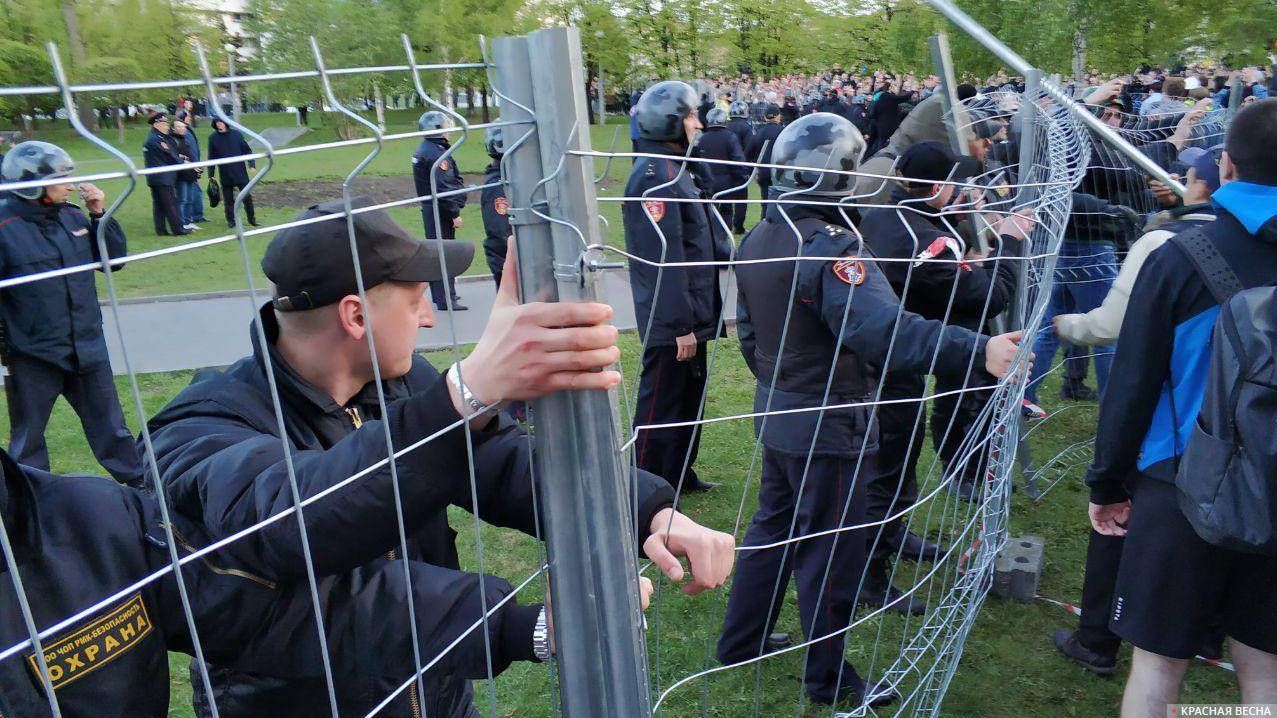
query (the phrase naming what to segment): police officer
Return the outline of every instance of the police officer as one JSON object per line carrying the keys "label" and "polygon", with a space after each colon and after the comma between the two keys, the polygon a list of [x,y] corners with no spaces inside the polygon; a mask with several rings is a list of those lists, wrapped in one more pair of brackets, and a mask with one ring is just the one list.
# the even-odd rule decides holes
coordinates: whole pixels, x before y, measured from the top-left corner
{"label": "police officer", "polygon": [[482,215],[485,232],[484,249],[486,260],[499,289],[509,239],[513,234],[508,215],[509,205],[501,179],[501,162],[505,149],[502,128],[495,127],[485,130],[485,147],[492,160],[485,170],[484,184],[493,186],[486,187],[481,193]]}
{"label": "police officer", "polygon": [[[796,573],[799,612],[806,638],[835,635],[811,645],[804,672],[806,693],[814,702],[886,705],[898,696],[889,686],[868,684],[843,657],[843,632],[850,623],[866,551],[864,530],[809,537],[820,532],[865,522],[865,480],[872,475],[878,446],[871,408],[864,405],[874,391],[874,376],[886,370],[926,372],[938,345],[940,370],[962,370],[975,355],[995,374],[1006,374],[1015,351],[1015,336],[986,337],[905,311],[868,251],[860,245],[834,204],[852,190],[853,177],[819,170],[855,171],[865,147],[864,139],[846,118],[819,112],[796,121],[778,136],[773,157],[776,163],[817,170],[777,170],[773,193],[800,191],[802,201],[830,204],[769,205],[767,216],[747,234],[738,250],[738,329],[744,358],[756,378],[755,412],[797,410],[756,419],[756,430],[764,451],[758,508],[744,537],[745,548],[807,536],[790,546],[741,551],[717,652],[718,660],[729,664],[757,656],[778,614],[791,571]],[[843,258],[835,261],[779,261],[801,256]],[[804,411],[830,404],[860,404],[824,412]]]}
{"label": "police officer", "polygon": [[[50,464],[44,435],[54,403],[61,394],[79,415],[90,447],[102,465],[120,482],[140,486],[144,474],[132,434],[128,430],[121,410],[102,331],[102,319],[93,273],[82,271],[0,289],[1,349],[9,374],[4,383],[11,425],[10,452],[18,462],[48,471]],[[68,201],[73,185],[67,183],[8,191],[0,204],[0,276],[13,277],[102,261],[97,238],[105,200],[103,192],[89,183],[78,186],[89,216]],[[32,140],[15,146],[0,166],[0,177],[5,183],[71,177],[75,163],[60,146]],[[114,218],[105,225],[106,249],[113,258],[126,255],[126,237]]]}
{"label": "police officer", "polygon": [[[639,100],[635,116],[640,129],[639,151],[658,157],[642,157],[634,164],[624,195],[634,199],[623,203],[622,212],[627,251],[645,261],[630,261],[629,267],[637,324],[644,350],[634,425],[638,426],[698,420],[706,378],[706,342],[717,337],[721,302],[717,268],[710,266],[663,268],[649,264],[724,260],[731,251],[713,232],[707,204],[667,200],[705,198],[700,172],[679,161],[702,128],[696,114],[696,92],[681,81],[664,81],[650,87]],[[700,480],[694,469],[699,442],[698,426],[642,430],[636,441],[637,464],[685,491],[705,490],[714,484]]]}
{"label": "police officer", "polygon": [[[956,196],[968,208],[974,200],[945,181],[956,179],[955,168],[962,165],[944,142],[924,141],[906,149],[896,169],[903,179],[891,194],[893,206],[868,209],[859,226],[869,248],[877,257],[910,260],[914,262],[885,262],[880,267],[906,309],[927,318],[978,332],[1009,305],[1017,284],[1019,262],[1000,259],[1003,254],[1020,256],[1023,240],[1031,224],[1025,216],[1013,214],[993,219],[999,237],[990,256],[981,261],[963,240],[954,216],[944,212]],[[882,405],[878,416],[881,446],[877,474],[869,483],[869,520],[880,521],[917,501],[915,470],[922,441],[923,402],[906,401]],[[953,469],[969,437],[982,435],[985,429],[977,424],[991,392],[955,393],[972,385],[991,383],[975,364],[975,371],[937,372],[931,419],[932,442],[945,465]],[[934,560],[941,547],[905,529],[904,516],[886,525],[870,561],[864,602],[920,612],[922,607],[894,601],[900,595],[890,583],[891,558],[896,555],[913,560]],[[884,379],[883,400],[919,400],[925,395],[925,369],[889,372]],[[983,475],[984,463],[978,455],[963,463],[953,483],[961,498],[971,500],[979,496],[977,480]]]}
{"label": "police officer", "polygon": [[[710,176],[710,194],[716,196],[728,189],[744,185],[747,181],[750,172],[745,165],[745,157],[737,136],[727,126],[727,112],[717,107],[708,113],[709,124],[697,143],[699,156],[710,159],[724,160],[736,163],[731,165],[717,164],[703,164]],[[746,205],[723,202],[717,205],[724,222],[733,228],[734,232],[743,233],[743,209]],[[721,195],[724,200],[744,200],[748,194],[745,189]],[[741,208],[740,226],[735,225],[736,207]],[[717,218],[711,218],[713,228],[722,231]]]}
{"label": "police officer", "polygon": [[[772,156],[772,146],[782,130],[780,108],[773,103],[768,103],[763,112],[764,122],[756,131],[746,149],[746,156],[749,161],[764,164],[770,164]],[[765,199],[769,197],[771,182],[771,170],[765,167],[759,167],[756,176],[756,180],[760,188],[760,196]],[[765,217],[767,213],[767,205],[762,203],[760,217]]]}
{"label": "police officer", "polygon": [[[152,197],[152,210],[155,233],[161,236],[179,236],[192,233],[182,223],[175,187],[177,181],[176,172],[162,172],[147,175],[147,184]],[[143,146],[143,157],[147,168],[163,167],[183,163],[179,151],[184,150],[185,140],[171,137],[167,114],[155,111],[147,119],[152,128]]]}
{"label": "police officer", "polygon": [[[751,145],[754,132],[753,123],[749,120],[750,108],[748,104],[742,100],[738,100],[730,104],[728,112],[729,118],[727,127],[736,137],[743,151]],[[730,222],[735,233],[740,234],[744,232],[745,217],[747,205],[743,203],[731,205],[732,213]],[[746,199],[748,195],[747,189],[741,192],[738,199]],[[755,161],[756,158],[745,155],[746,161]]]}
{"label": "police officer", "polygon": [[[434,167],[435,189],[440,194],[464,188],[464,182],[452,156],[435,163],[451,147],[447,135],[439,134],[424,138],[412,157],[414,185],[418,196],[432,196],[430,200],[422,200],[421,207],[424,230],[426,239],[453,239],[462,222],[460,214],[466,203],[466,194],[460,193],[434,199],[431,183],[431,172]],[[450,277],[443,281],[430,282],[430,297],[439,311],[447,311],[450,296],[452,310],[465,312],[469,307],[460,304],[460,298],[456,291],[454,278]],[[420,131],[443,130],[453,126],[451,119],[442,111],[428,111],[420,116],[418,124]],[[435,220],[436,207],[438,215],[438,226]]]}

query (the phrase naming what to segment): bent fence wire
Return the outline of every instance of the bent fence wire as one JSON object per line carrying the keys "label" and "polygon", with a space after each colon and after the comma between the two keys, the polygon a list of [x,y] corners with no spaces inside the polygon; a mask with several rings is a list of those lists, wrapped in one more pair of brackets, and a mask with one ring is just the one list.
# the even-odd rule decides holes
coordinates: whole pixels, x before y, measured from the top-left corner
{"label": "bent fence wire", "polygon": [[[1021,423],[1021,401],[1028,383],[1062,367],[1040,351],[1034,371],[1029,353],[1050,328],[1048,317],[1058,309],[1060,287],[1091,282],[1096,272],[1115,272],[1116,256],[1109,250],[1077,248],[1066,254],[1068,266],[1057,265],[1064,244],[1085,244],[1093,230],[1077,219],[1090,213],[1116,219],[1135,220],[1112,206],[1124,204],[1142,215],[1153,209],[1155,201],[1125,159],[1104,149],[1089,130],[1040,87],[1031,86],[1026,95],[1003,94],[995,99],[1011,135],[1010,154],[975,176],[954,175],[941,184],[956,187],[961,197],[944,209],[936,220],[954,235],[971,237],[972,262],[980,261],[977,250],[980,243],[999,251],[983,261],[989,264],[1016,263],[1020,282],[1013,305],[999,317],[990,316],[987,297],[978,323],[1024,330],[1025,337],[1015,358],[1012,372],[990,390],[982,386],[940,389],[930,385],[921,399],[884,398],[881,380],[867,399],[851,404],[831,401],[833,373],[824,388],[825,401],[808,409],[772,409],[770,405],[758,411],[723,411],[712,405],[729,387],[728,368],[739,362],[728,341],[711,342],[705,370],[707,379],[695,417],[682,422],[654,424],[633,420],[637,391],[637,375],[630,375],[609,408],[620,418],[620,430],[612,444],[592,448],[612,457],[619,466],[635,466],[634,447],[646,431],[681,426],[698,433],[713,431],[715,441],[730,433],[751,447],[740,463],[744,476],[742,495],[729,498],[736,511],[732,524],[712,527],[735,534],[738,553],[769,550],[795,553],[804,542],[832,536],[834,542],[856,540],[877,546],[885,524],[898,519],[909,529],[941,543],[944,552],[932,563],[900,560],[898,549],[890,579],[911,600],[925,609],[919,616],[893,617],[881,606],[854,614],[847,624],[830,634],[798,638],[787,648],[761,652],[757,657],[720,666],[714,659],[715,633],[703,635],[704,646],[687,652],[683,637],[670,634],[670,627],[681,618],[668,598],[669,588],[660,588],[648,616],[647,665],[633,667],[637,684],[650,690],[651,709],[665,716],[711,715],[709,695],[713,682],[730,679],[739,699],[731,715],[801,714],[807,706],[801,680],[776,682],[775,675],[763,676],[778,661],[801,659],[812,644],[833,638],[846,641],[848,654],[865,677],[889,682],[902,696],[895,705],[873,711],[878,715],[935,715],[956,670],[964,643],[992,582],[994,560],[1007,537],[1010,491],[1035,427],[1026,431]],[[247,127],[224,115],[216,101],[217,89],[231,78],[213,76],[200,51],[201,79],[70,86],[58,60],[56,47],[49,48],[58,84],[53,87],[0,88],[0,95],[61,94],[67,114],[79,135],[115,158],[118,169],[73,177],[72,182],[124,180],[128,187],[113,199],[105,218],[113,217],[146,176],[188,167],[206,167],[251,159],[264,161],[249,183],[233,200],[237,209],[254,186],[268,179],[280,157],[352,147],[366,147],[370,153],[354,167],[343,168],[342,194],[345,211],[335,215],[246,229],[238,215],[233,234],[176,244],[166,248],[58,270],[0,278],[0,290],[81,272],[101,270],[105,275],[109,309],[120,328],[118,298],[112,271],[125,263],[135,264],[173,253],[194,251],[225,243],[237,244],[249,298],[248,315],[256,314],[253,260],[247,239],[322,221],[346,220],[353,252],[355,240],[352,217],[368,211],[416,204],[453,193],[432,192],[361,207],[351,207],[352,184],[389,141],[449,134],[457,137],[454,150],[488,127],[506,128],[507,159],[525,144],[539,156],[538,172],[528,176],[526,163],[515,169],[502,161],[502,184],[507,187],[520,255],[524,297],[540,296],[531,280],[523,249],[534,231],[554,232],[555,252],[527,250],[545,264],[536,270],[560,282],[560,290],[548,296],[569,300],[586,297],[562,291],[564,276],[588,276],[610,265],[604,258],[657,268],[658,272],[701,266],[719,269],[724,285],[724,308],[715,319],[720,333],[734,323],[735,268],[745,264],[735,256],[741,238],[733,235],[721,208],[740,202],[777,206],[781,217],[797,232],[787,214],[792,208],[813,202],[800,191],[775,199],[729,199],[736,187],[709,198],[681,200],[706,207],[717,234],[730,240],[731,252],[727,258],[692,262],[667,261],[665,251],[659,257],[643,256],[623,248],[619,242],[605,243],[593,216],[582,215],[582,207],[593,208],[593,203],[642,202],[646,197],[593,196],[594,160],[607,159],[602,178],[613,160],[647,156],[639,153],[593,151],[573,107],[583,108],[583,83],[557,85],[564,97],[531,97],[530,86],[511,88],[506,79],[518,74],[488,59],[485,46],[483,64],[422,65],[415,62],[408,37],[403,38],[407,64],[388,67],[326,68],[320,42],[311,42],[316,67],[288,72],[234,77],[238,85],[303,78],[320,80],[329,106],[367,129],[367,137],[277,149]],[[924,436],[928,411],[934,416],[937,400],[967,397],[979,407],[969,425],[959,426],[952,417],[946,426],[932,422],[933,441],[952,447],[946,458],[925,455],[919,463],[916,498],[903,497],[899,489],[886,518],[857,524],[845,522],[811,534],[796,533],[793,523],[784,539],[755,546],[740,544],[761,473],[762,446],[754,432],[755,421],[765,427],[769,418],[796,411],[824,413],[852,406],[868,407],[873,417],[883,407],[899,405],[915,406],[910,441]],[[305,589],[318,619],[314,625],[323,652],[311,678],[324,681],[329,713],[338,715],[338,675],[334,675],[333,661],[326,651],[323,599],[318,584],[323,581],[310,554],[305,516],[309,507],[332,498],[343,488],[387,472],[393,488],[397,544],[389,553],[410,585],[414,578],[408,543],[412,527],[405,522],[396,463],[385,456],[404,457],[460,425],[469,437],[469,426],[464,420],[405,446],[397,446],[387,424],[383,424],[385,455],[321,491],[299,483],[284,408],[272,378],[270,391],[282,459],[286,467],[291,506],[257,523],[214,536],[207,545],[181,552],[171,533],[170,503],[165,491],[155,492],[168,534],[169,565],[113,590],[105,590],[100,599],[68,616],[36,618],[25,604],[21,607],[29,638],[0,649],[0,660],[16,660],[31,651],[40,661],[43,641],[110,607],[149,583],[175,580],[196,658],[210,637],[202,633],[184,577],[192,564],[281,521],[295,521],[305,556]],[[258,148],[250,155],[162,168],[137,168],[128,156],[93,135],[77,122],[76,96],[88,92],[110,92],[141,88],[198,88],[208,96],[213,113],[254,140]],[[366,716],[378,715],[405,694],[416,711],[432,671],[476,631],[482,632],[486,669],[486,714],[495,716],[512,707],[498,705],[489,619],[518,594],[539,581],[542,592],[551,591],[557,565],[553,543],[548,561],[540,551],[541,521],[536,519],[537,558],[534,570],[516,582],[515,592],[494,603],[484,598],[478,612],[465,618],[466,627],[428,652],[418,639],[420,612],[431,608],[409,601],[384,607],[387,614],[413,636],[410,655],[404,657],[401,674],[386,677],[396,686],[367,710]],[[442,110],[454,118],[458,126],[443,130],[387,134],[344,106],[331,88],[332,77],[401,72],[408,76],[423,104]],[[485,124],[469,123],[466,118],[448,110],[426,92],[420,73],[479,68],[488,70],[500,102],[501,119]],[[130,357],[148,349],[126,344],[123,329],[119,329],[124,369],[127,374],[151,483],[162,486],[161,472],[146,427],[148,415]],[[1044,493],[1084,462],[1092,440],[1083,439],[1031,469],[1041,482],[1036,491]],[[474,565],[481,575],[486,562],[474,449],[468,449],[469,510],[473,515]],[[1004,248],[992,225],[1014,212],[1032,212],[1037,222],[1018,252]],[[1227,118],[1205,117],[1188,134],[1186,144],[1208,146],[1214,142]],[[837,203],[853,233],[857,231],[851,219],[881,205],[868,202],[867,195],[854,194]],[[862,243],[861,259],[871,265],[897,261],[924,263],[958,262],[928,257],[893,260],[872,255],[874,237],[857,237]],[[695,611],[715,614],[710,624],[718,626],[725,611],[726,590],[700,598]],[[0,533],[11,580],[20,600],[26,600],[8,533],[10,526]],[[1129,137],[1146,146],[1162,140],[1167,128],[1150,129],[1132,117]],[[1075,206],[1075,190],[1088,188],[1094,193],[1108,199],[1111,205],[1082,210]],[[549,415],[534,408],[528,420],[540,441],[555,430]],[[46,665],[38,666],[52,715],[61,715]],[[828,565],[821,583],[840,582],[863,586],[867,575],[832,575]],[[204,660],[196,660],[192,678],[211,694],[212,682]],[[880,175],[838,171],[878,186],[897,179],[892,171]],[[694,164],[721,165],[726,162],[688,156],[678,161],[682,172],[692,172]],[[551,694],[549,712],[558,712],[556,673],[564,667],[549,665]],[[563,469],[533,461],[528,453],[532,478],[548,480],[544,473]],[[778,579],[768,599],[772,607],[784,602],[788,589]],[[377,401],[384,415],[388,405],[375,359]],[[961,477],[976,474],[973,495],[961,496]],[[569,41],[571,69],[580,74],[579,45]],[[0,190],[46,185],[66,181],[62,179],[0,186]],[[781,169],[781,165],[746,162],[751,178],[760,168]],[[806,257],[767,261],[835,261],[843,257]],[[453,331],[450,362],[461,357],[462,349]],[[871,447],[872,433],[866,433],[857,453],[863,458]],[[627,585],[613,587],[622,593],[635,591],[633,570],[628,572]],[[361,299],[366,291],[356,255],[355,267]],[[572,514],[557,512],[546,521],[573,521]],[[96,240],[104,258],[107,254],[103,228]],[[472,185],[456,192],[474,193],[492,185]],[[933,369],[941,347],[929,348]],[[684,459],[684,475],[693,462],[690,450]],[[809,465],[815,450],[814,443],[804,451]],[[375,353],[372,327],[368,332],[369,351]],[[983,357],[971,356],[971,366],[979,366]],[[773,376],[756,378],[763,384],[776,381]],[[712,501],[725,501],[730,497],[714,494]],[[211,714],[217,715],[216,701],[210,701]],[[631,515],[638,508],[631,504],[624,512]],[[563,254],[565,246],[576,255],[568,258]],[[267,341],[259,324],[258,340]],[[856,714],[864,714],[870,709],[861,705]],[[952,302],[943,312],[947,317],[953,309]],[[636,607],[635,600],[618,602]],[[888,357],[895,349],[894,333]],[[868,480],[858,473],[856,481]]]}

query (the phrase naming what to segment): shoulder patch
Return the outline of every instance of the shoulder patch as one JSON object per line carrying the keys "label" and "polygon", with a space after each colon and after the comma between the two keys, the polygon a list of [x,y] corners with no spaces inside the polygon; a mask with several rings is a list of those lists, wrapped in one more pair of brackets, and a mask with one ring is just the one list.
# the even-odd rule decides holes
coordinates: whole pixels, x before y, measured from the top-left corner
{"label": "shoulder patch", "polygon": [[864,262],[854,255],[837,260],[833,263],[832,270],[835,276],[840,280],[849,285],[856,286],[863,284],[866,278],[866,268]]}
{"label": "shoulder patch", "polygon": [[665,202],[657,200],[644,200],[642,203],[644,209],[653,221],[659,222],[665,217]]}
{"label": "shoulder patch", "polygon": [[941,236],[932,241],[929,246],[917,255],[914,267],[921,266],[925,261],[939,256],[947,250],[951,252],[955,258],[961,260],[963,257],[961,246],[955,239],[947,236]]}
{"label": "shoulder patch", "polygon": [[499,196],[494,199],[493,204],[494,211],[498,214],[503,216],[507,214],[509,206],[508,199],[504,196]]}
{"label": "shoulder patch", "polygon": [[[50,681],[54,689],[59,689],[108,663],[139,645],[152,632],[153,627],[141,594],[137,593],[103,615],[86,622],[43,644]],[[29,668],[39,678],[39,665],[34,651],[26,656]]]}
{"label": "shoulder patch", "polygon": [[449,171],[450,166],[449,161],[445,159],[445,160],[440,161],[439,166],[438,164],[438,169],[445,172]]}
{"label": "shoulder patch", "polygon": [[71,236],[79,237],[87,235],[89,231],[88,227],[83,227],[78,229],[71,231]]}

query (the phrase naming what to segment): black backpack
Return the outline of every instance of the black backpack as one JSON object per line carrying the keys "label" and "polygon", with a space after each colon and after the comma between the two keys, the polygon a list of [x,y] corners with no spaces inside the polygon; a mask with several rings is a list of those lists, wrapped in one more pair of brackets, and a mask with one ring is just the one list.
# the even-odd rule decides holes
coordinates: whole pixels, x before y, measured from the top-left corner
{"label": "black backpack", "polygon": [[1203,403],[1178,466],[1176,480],[1180,507],[1197,534],[1208,543],[1241,552],[1277,555],[1277,285],[1242,289],[1239,279],[1201,229],[1193,229],[1172,239],[1190,258],[1221,308],[1213,330],[1212,351]]}

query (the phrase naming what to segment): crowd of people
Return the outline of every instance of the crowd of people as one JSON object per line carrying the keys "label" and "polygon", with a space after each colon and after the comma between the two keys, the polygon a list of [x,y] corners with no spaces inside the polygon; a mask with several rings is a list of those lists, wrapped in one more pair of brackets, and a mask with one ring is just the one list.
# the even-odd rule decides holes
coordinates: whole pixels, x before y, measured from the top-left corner
{"label": "crowd of people", "polygon": [[[952,135],[938,78],[834,70],[819,76],[656,83],[635,95],[631,118],[634,160],[621,209],[642,355],[635,415],[635,529],[643,553],[691,594],[731,584],[715,657],[730,666],[793,644],[775,625],[792,578],[807,652],[802,679],[807,698],[821,704],[886,706],[900,699],[896,686],[861,675],[845,655],[846,630],[858,605],[917,617],[930,607],[892,584],[894,563],[939,561],[948,550],[903,511],[918,502],[917,462],[927,432],[958,501],[987,499],[987,453],[968,451],[970,439],[990,433],[988,405],[1000,381],[1028,380],[1024,417],[1042,418],[1035,394],[1063,340],[1083,349],[1070,362],[1062,396],[1100,399],[1081,626],[1052,636],[1063,655],[1099,674],[1113,674],[1121,641],[1136,647],[1121,713],[1131,718],[1162,714],[1195,653],[1217,654],[1226,635],[1246,702],[1277,702],[1277,558],[1205,541],[1176,500],[1176,470],[1207,392],[1212,323],[1230,297],[1214,290],[1221,275],[1234,293],[1270,284],[1277,268],[1277,99],[1264,99],[1271,79],[1252,67],[1241,73],[1241,109],[1225,121],[1200,104],[1229,105],[1238,86],[1191,67],[1094,81],[1074,94],[1187,187],[1181,196],[1097,137],[1065,231],[1044,326],[995,330],[1022,284],[1037,214],[1012,204],[1019,145],[1013,97],[1021,81],[1004,73],[954,89],[969,121]],[[167,650],[203,655],[190,669],[199,716],[319,715],[330,711],[327,668],[339,712],[363,715],[405,680],[418,655],[446,657],[391,701],[384,715],[474,716],[469,680],[553,655],[553,611],[508,599],[509,582],[461,570],[446,510],[457,505],[490,523],[537,535],[531,450],[518,403],[566,389],[613,389],[620,381],[612,307],[593,303],[519,303],[509,202],[497,187],[483,191],[484,250],[498,290],[481,338],[467,357],[441,371],[413,352],[418,329],[461,307],[452,280],[473,262],[474,245],[454,239],[466,198],[442,112],[425,112],[410,167],[421,202],[424,242],[377,208],[346,218],[341,200],[316,204],[272,238],[260,263],[274,290],[249,328],[253,353],[223,371],[201,373],[149,421],[144,442],[127,429],[111,377],[92,272],[60,273],[0,289],[0,324],[12,440],[1,456],[0,512],[30,606],[10,581],[0,587],[0,642],[7,647],[68,616],[78,617],[42,643],[0,663],[0,715],[49,715],[52,692],[65,715],[158,715],[168,710]],[[57,145],[29,140],[0,159],[3,183],[42,182],[0,197],[0,277],[15,278],[125,255],[126,238],[96,186],[78,184],[83,207],[71,203],[75,162]],[[737,560],[735,539],[678,511],[681,493],[716,489],[696,472],[709,343],[726,336],[719,264],[736,257],[737,332],[744,361],[756,379],[754,432],[763,450],[758,502]],[[157,234],[188,234],[202,218],[200,154],[192,107],[151,115],[145,154]],[[95,456],[116,480],[52,475],[44,434],[58,395],[79,413]],[[241,134],[216,119],[203,157],[218,161],[251,153]],[[227,223],[248,177],[245,160],[219,163]],[[102,599],[192,553],[237,536],[223,547],[120,596]],[[486,133],[490,177],[501,177],[503,133]],[[292,507],[307,498],[305,541],[295,520],[261,523]],[[1011,372],[1024,343],[1037,354],[1027,378]],[[1083,383],[1087,352],[1093,355],[1098,393]],[[433,436],[414,451],[388,458],[386,437],[398,450]],[[404,629],[408,606],[415,607],[416,635]],[[746,216],[754,184],[762,213]]]}

